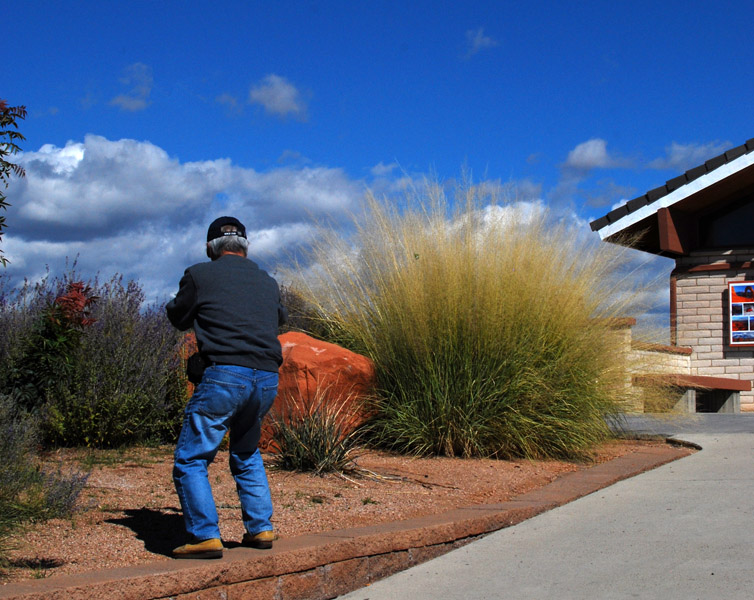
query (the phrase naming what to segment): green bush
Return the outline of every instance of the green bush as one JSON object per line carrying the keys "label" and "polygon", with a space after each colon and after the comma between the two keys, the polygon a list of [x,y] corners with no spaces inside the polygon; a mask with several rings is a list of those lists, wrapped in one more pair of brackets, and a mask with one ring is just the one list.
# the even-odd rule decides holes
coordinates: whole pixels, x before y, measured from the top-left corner
{"label": "green bush", "polygon": [[442,186],[429,184],[397,205],[368,196],[364,215],[356,220],[356,233],[351,239],[326,231],[310,256],[316,265],[291,274],[295,291],[310,304],[310,313],[317,314],[330,339],[368,356],[375,362],[380,396],[372,429],[378,443],[403,452],[457,456],[536,457],[580,457],[610,434],[605,420],[618,411],[625,392],[625,366],[612,325],[627,307],[620,276],[614,274],[623,262],[611,246],[591,243],[566,221],[558,221],[538,205],[498,205],[485,187],[468,186],[460,190],[453,210]]}
{"label": "green bush", "polygon": [[323,329],[315,312],[305,299],[300,296],[294,289],[286,285],[280,285],[281,301],[286,308],[288,313],[288,318],[286,323],[280,327],[280,334],[292,331],[304,332],[315,337],[321,337],[326,334],[326,330]]}
{"label": "green bush", "polygon": [[91,324],[90,312],[92,305],[97,299],[91,292],[90,288],[81,282],[66,282],[65,291],[46,304],[37,318],[32,322],[29,333],[22,339],[22,348],[17,361],[11,362],[8,371],[9,383],[14,392],[14,397],[27,409],[37,411],[63,393],[65,382],[71,377],[74,367],[74,354],[79,347],[84,328]]}
{"label": "green bush", "polygon": [[96,280],[85,286],[72,271],[61,278],[46,278],[34,285],[28,284],[19,290],[4,293],[0,280],[0,327],[9,335],[0,342],[0,359],[6,367],[0,375],[0,392],[9,395],[20,405],[32,409],[40,417],[44,442],[48,445],[111,447],[140,443],[173,442],[181,426],[183,408],[187,399],[185,379],[181,373],[178,349],[182,335],[169,324],[161,306],[144,306],[144,293],[134,281],[126,283],[118,275],[103,284]]}
{"label": "green bush", "polygon": [[66,389],[49,405],[48,422],[48,439],[55,444],[109,448],[138,443],[153,443],[173,441],[179,430],[186,399],[184,382],[178,373],[179,365],[177,350],[181,334],[170,326],[160,306],[143,307],[144,297],[142,290],[134,281],[124,285],[120,278],[114,278],[97,288],[100,298],[92,310],[93,324],[85,330],[74,357],[74,368]]}

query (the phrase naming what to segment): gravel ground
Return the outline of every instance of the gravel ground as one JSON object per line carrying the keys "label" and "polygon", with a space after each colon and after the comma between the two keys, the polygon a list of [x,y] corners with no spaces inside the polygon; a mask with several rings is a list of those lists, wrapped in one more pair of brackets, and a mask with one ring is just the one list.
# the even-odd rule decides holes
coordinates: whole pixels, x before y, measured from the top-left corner
{"label": "gravel ground", "polygon": [[[591,463],[556,461],[512,461],[441,458],[410,458],[365,450],[356,460],[364,476],[330,474],[322,477],[267,469],[275,509],[274,524],[279,535],[287,537],[422,516],[464,506],[500,502],[545,485],[567,472],[583,469],[660,441],[614,441],[599,448]],[[172,447],[109,451],[61,450],[47,457],[49,464],[91,469],[87,485],[80,496],[78,513],[71,519],[58,519],[35,525],[12,540],[11,567],[3,573],[3,583],[145,563],[157,560],[170,560],[170,550],[185,541],[181,512],[171,479]],[[221,532],[225,543],[240,542],[243,532],[235,484],[228,471],[227,454],[219,453],[209,472],[220,517]]]}

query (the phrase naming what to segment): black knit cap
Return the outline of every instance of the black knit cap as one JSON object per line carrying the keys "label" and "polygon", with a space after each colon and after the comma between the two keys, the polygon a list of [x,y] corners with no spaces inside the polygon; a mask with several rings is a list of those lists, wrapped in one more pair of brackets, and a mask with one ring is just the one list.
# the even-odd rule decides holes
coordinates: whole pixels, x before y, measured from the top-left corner
{"label": "black knit cap", "polygon": [[[228,216],[224,216],[217,219],[210,224],[207,235],[207,243],[214,239],[229,235],[235,235],[246,238],[246,230],[244,225],[236,218]],[[228,225],[232,225],[236,227],[237,231],[223,232],[222,228]]]}

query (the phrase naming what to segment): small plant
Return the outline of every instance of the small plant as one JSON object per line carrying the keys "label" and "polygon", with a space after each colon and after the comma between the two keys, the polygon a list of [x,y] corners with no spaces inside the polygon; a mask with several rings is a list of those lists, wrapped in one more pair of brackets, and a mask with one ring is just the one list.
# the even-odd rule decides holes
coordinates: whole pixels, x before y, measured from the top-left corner
{"label": "small plant", "polygon": [[350,397],[339,399],[330,397],[329,388],[319,388],[311,400],[301,398],[287,403],[289,407],[277,414],[270,414],[273,444],[276,449],[272,463],[273,467],[284,470],[297,471],[310,471],[320,475],[329,472],[355,472],[356,468],[353,462],[362,437],[362,429],[352,427],[349,410],[353,405]]}
{"label": "small plant", "polygon": [[370,497],[366,497],[362,499],[362,503],[363,505],[376,504],[374,505],[379,504],[379,503]]}
{"label": "small plant", "polygon": [[88,448],[79,458],[78,463],[85,471],[91,471],[96,467],[100,469],[104,467],[110,467],[121,464],[125,461],[125,449],[121,448],[113,450],[101,450],[93,448]]}

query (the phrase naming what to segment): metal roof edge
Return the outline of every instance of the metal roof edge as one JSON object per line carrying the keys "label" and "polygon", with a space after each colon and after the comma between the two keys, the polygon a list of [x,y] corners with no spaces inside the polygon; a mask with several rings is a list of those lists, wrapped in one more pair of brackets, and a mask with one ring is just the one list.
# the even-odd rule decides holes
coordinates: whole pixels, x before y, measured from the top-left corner
{"label": "metal roof edge", "polygon": [[[698,175],[698,170],[715,159],[688,171],[684,175],[688,180],[685,184],[661,194],[662,188],[658,188],[617,208],[606,215],[590,223],[593,231],[597,231],[603,240],[652,215],[660,208],[669,207],[707,187],[754,164],[754,140],[751,140],[745,145],[727,151],[737,157],[717,166],[712,170]],[[634,202],[646,197],[647,201],[643,203]],[[746,148],[745,153],[740,153],[740,148]],[[655,200],[650,200],[650,193],[655,196]],[[631,202],[635,208],[630,210]],[[752,142],[751,149],[749,149],[749,142]],[[674,178],[671,183],[680,178]],[[665,189],[669,187],[667,183]]]}

